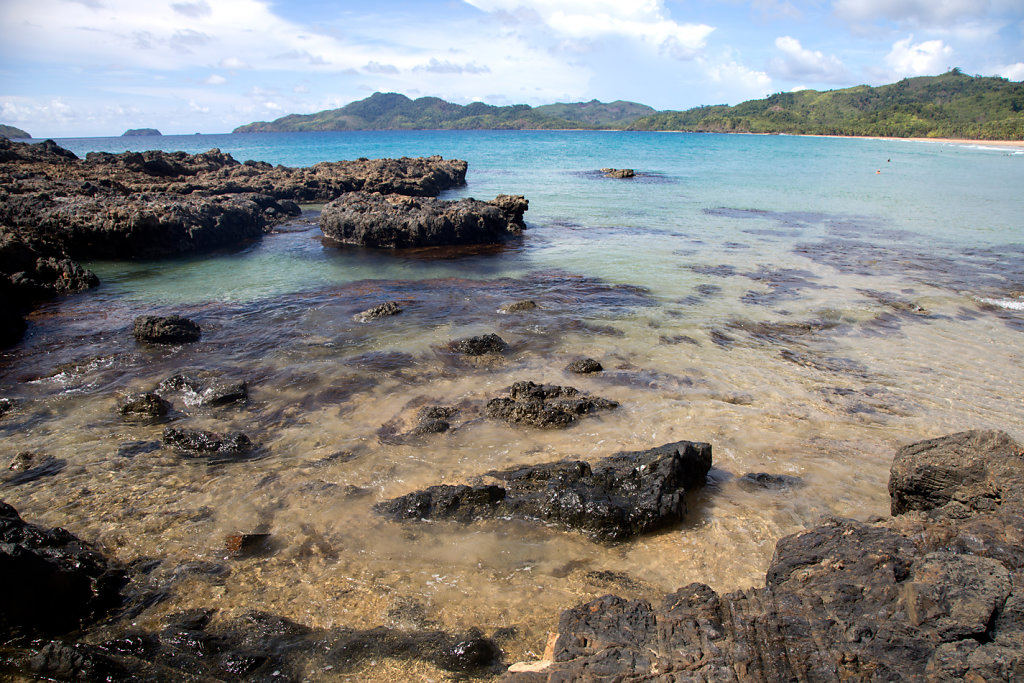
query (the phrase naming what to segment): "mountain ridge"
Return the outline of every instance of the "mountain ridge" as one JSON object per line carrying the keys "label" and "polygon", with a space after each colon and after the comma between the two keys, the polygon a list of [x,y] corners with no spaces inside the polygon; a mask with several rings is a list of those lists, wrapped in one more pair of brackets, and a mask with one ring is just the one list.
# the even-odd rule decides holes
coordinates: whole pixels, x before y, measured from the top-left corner
{"label": "mountain ridge", "polygon": [[681,111],[658,111],[646,105],[628,101],[561,103],[536,106],[521,104],[500,106],[477,102],[462,106],[436,97],[409,98],[397,93],[377,93],[339,108],[307,114],[290,114],[272,121],[255,122],[235,128],[234,133],[362,130],[464,129],[608,129],[646,131],[773,133],[886,137],[942,137],[987,140],[1024,140],[1024,84],[998,77],[969,76],[954,68],[941,75],[909,78],[882,86],[859,85],[849,88],[823,91],[807,90],[780,93],[734,105],[707,105]]}

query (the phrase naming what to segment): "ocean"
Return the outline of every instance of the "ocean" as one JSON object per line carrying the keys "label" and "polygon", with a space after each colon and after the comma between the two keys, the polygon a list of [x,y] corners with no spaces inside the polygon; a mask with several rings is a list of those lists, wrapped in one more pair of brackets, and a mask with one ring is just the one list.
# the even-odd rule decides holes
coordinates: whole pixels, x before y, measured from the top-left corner
{"label": "ocean", "polygon": [[[695,581],[725,592],[760,585],[777,540],[829,517],[871,518],[888,514],[887,480],[893,453],[902,444],[966,429],[996,428],[1024,440],[1024,152],[1006,148],[926,142],[773,136],[571,131],[387,131],[69,139],[56,141],[75,152],[159,149],[198,152],[216,147],[236,157],[299,167],[339,159],[433,155],[468,160],[467,184],[441,198],[523,193],[530,201],[523,238],[498,248],[388,252],[324,244],[314,206],[254,244],[206,255],[156,261],[86,263],[103,281],[98,289],[48,303],[33,314],[25,341],[0,355],[0,393],[23,407],[0,422],[5,452],[34,451],[65,461],[60,472],[22,485],[0,484],[0,496],[33,523],[66,527],[124,563],[158,558],[170,596],[141,614],[137,623],[154,629],[168,613],[209,606],[226,616],[257,608],[313,626],[508,629],[506,660],[540,654],[561,610],[608,592],[651,599]],[[436,484],[470,482],[488,471],[573,457],[589,460],[685,439],[712,443],[715,463],[706,486],[689,494],[685,523],[620,545],[597,544],[580,535],[523,521],[400,524],[374,515],[373,503]],[[260,458],[234,463],[192,462],[156,445],[166,424],[130,424],[113,411],[118,396],[183,372],[249,382],[246,406],[210,409],[176,404],[172,424],[220,431],[243,430],[260,444]],[[519,379],[567,385],[620,402],[619,409],[584,418],[566,431],[513,428],[484,418],[483,404]],[[145,313],[181,313],[199,321],[205,333],[198,344],[152,351],[134,344],[130,322]],[[389,439],[423,404],[458,407],[454,430],[408,442]],[[512,347],[499,361],[456,358],[445,347],[452,340],[493,331]],[[271,532],[274,552],[256,558],[226,559],[225,535]],[[381,660],[352,679],[446,678],[441,671],[410,671],[406,663]],[[782,491],[744,487],[741,475],[754,472],[790,475],[801,481]],[[368,324],[351,316],[387,300],[399,300],[404,313]],[[577,357],[595,357],[606,370],[584,377],[563,370]],[[502,314],[501,306],[527,298],[539,304],[535,311]],[[180,572],[198,562],[225,565],[227,573]],[[604,178],[603,167],[636,169],[633,179]],[[339,677],[310,659],[310,680]]]}

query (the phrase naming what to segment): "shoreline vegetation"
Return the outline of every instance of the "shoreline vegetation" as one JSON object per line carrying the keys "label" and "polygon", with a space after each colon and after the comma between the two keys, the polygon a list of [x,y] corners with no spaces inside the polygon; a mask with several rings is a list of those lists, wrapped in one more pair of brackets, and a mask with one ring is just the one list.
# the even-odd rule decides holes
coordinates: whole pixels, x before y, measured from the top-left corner
{"label": "shoreline vegetation", "polygon": [[815,135],[860,137],[986,140],[1024,140],[1024,84],[997,77],[969,76],[955,69],[938,76],[907,78],[896,83],[875,87],[864,85],[830,91],[805,90],[775,94],[733,106],[719,105],[700,106],[684,111],[656,111],[645,105],[623,101],[610,102],[562,103],[532,107],[528,105],[493,106],[478,102],[463,106],[430,96],[414,100],[397,93],[378,93],[340,108],[308,114],[291,114],[272,121],[255,122],[234,128],[234,133],[366,130],[450,130],[473,129],[508,130],[614,130]]}

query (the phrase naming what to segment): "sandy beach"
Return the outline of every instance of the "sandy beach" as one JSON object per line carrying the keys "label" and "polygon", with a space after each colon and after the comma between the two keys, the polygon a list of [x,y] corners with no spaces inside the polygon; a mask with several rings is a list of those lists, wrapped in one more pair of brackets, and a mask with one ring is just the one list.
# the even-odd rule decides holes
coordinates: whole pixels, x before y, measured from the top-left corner
{"label": "sandy beach", "polygon": [[1024,140],[983,140],[952,138],[926,137],[892,137],[870,136],[828,135],[818,135],[808,134],[801,137],[836,138],[845,139],[889,140],[898,141],[940,143],[975,145],[1024,149]]}

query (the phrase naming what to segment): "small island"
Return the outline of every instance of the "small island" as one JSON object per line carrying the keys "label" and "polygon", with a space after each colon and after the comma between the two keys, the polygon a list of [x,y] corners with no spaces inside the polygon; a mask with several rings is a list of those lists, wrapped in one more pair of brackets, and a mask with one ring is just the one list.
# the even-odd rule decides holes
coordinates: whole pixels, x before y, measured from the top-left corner
{"label": "small island", "polygon": [[2,124],[0,124],[0,137],[11,139],[31,139],[32,137],[28,132],[13,126]]}
{"label": "small island", "polygon": [[143,136],[160,136],[162,135],[160,131],[154,128],[140,128],[138,129],[127,129],[122,135],[122,137]]}

